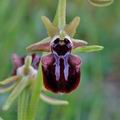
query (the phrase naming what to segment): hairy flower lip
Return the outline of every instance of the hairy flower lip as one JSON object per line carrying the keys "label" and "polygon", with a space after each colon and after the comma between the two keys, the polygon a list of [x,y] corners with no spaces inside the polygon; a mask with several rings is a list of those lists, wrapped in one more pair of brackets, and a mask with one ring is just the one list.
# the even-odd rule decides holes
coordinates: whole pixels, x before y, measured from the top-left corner
{"label": "hairy flower lip", "polygon": [[80,81],[80,67],[81,61],[79,57],[75,55],[71,55],[70,53],[70,58],[68,62],[68,63],[70,66],[69,72],[74,74],[68,74],[68,80],[65,80],[64,75],[64,58],[62,55],[62,61],[60,60],[61,61],[60,64],[60,80],[56,80],[55,69],[55,64],[56,62],[53,54],[51,53],[52,54],[44,55],[41,60],[42,65],[43,79],[44,84],[46,89],[48,89],[50,91],[58,94],[59,93],[69,93],[73,91],[75,89],[76,89]]}

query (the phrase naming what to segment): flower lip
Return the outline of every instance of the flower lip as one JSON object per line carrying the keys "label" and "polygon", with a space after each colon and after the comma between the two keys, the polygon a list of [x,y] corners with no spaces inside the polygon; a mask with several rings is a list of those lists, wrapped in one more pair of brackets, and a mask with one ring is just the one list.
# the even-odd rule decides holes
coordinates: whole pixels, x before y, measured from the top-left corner
{"label": "flower lip", "polygon": [[80,65],[81,61],[79,57],[75,55],[73,55],[69,53],[66,54],[68,55],[63,56],[63,59],[62,56],[58,56],[53,50],[53,53],[51,53],[42,57],[41,61],[42,65],[43,79],[44,84],[46,89],[53,92],[54,93],[69,93],[76,89],[78,86],[80,82]]}

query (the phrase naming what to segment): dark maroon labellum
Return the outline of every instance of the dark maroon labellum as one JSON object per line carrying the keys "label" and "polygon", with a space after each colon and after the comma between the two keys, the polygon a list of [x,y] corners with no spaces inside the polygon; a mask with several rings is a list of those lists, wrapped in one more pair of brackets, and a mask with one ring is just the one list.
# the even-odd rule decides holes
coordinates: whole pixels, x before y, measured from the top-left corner
{"label": "dark maroon labellum", "polygon": [[81,61],[79,57],[71,54],[72,46],[72,45],[71,41],[65,38],[64,40],[61,40],[58,38],[52,42],[51,45],[51,49],[52,53],[48,55],[42,57],[41,61],[42,63],[43,78],[44,82],[45,88],[55,93],[68,93],[76,89],[79,84],[80,80],[80,65]]}

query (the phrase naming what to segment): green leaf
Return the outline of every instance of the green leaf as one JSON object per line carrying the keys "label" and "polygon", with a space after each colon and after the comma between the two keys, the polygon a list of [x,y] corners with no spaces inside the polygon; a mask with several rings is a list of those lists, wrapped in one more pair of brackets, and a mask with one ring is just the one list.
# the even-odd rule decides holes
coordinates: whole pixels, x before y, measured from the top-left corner
{"label": "green leaf", "polygon": [[76,52],[74,53],[79,52],[94,52],[98,51],[103,50],[104,47],[103,46],[95,45],[91,45],[89,46],[82,46],[73,50],[73,52]]}
{"label": "green leaf", "polygon": [[35,84],[34,84],[31,98],[29,106],[28,116],[29,120],[34,120],[35,118],[35,116],[37,108],[39,97],[39,95],[42,89],[43,84],[42,77],[42,73],[41,66],[39,63],[39,67],[37,77],[35,81]]}
{"label": "green leaf", "polygon": [[112,4],[114,0],[88,0],[88,1],[91,5],[99,7],[103,7],[108,6]]}
{"label": "green leaf", "polygon": [[25,78],[22,78],[18,84],[16,86],[12,92],[7,99],[7,100],[4,106],[3,105],[3,110],[8,110],[9,108],[15,100],[21,93],[24,89],[29,83],[28,77],[23,77]]}
{"label": "green leaf", "polygon": [[41,99],[47,103],[53,105],[68,105],[69,104],[68,101],[55,99],[56,98],[49,97],[41,93],[40,96]]}

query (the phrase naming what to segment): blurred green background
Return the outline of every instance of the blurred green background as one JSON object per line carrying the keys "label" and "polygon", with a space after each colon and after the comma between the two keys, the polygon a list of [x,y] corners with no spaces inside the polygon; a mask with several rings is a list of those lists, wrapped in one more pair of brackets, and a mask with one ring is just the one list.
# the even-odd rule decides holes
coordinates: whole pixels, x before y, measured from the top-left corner
{"label": "blurred green background", "polygon": [[[120,120],[120,72],[120,0],[115,0],[111,6],[105,7],[95,7],[89,4],[87,0],[67,0],[67,21],[70,22],[74,16],[81,16],[81,22],[76,34],[75,38],[79,38],[88,41],[90,45],[95,44],[102,45],[106,48],[102,51],[94,53],[78,53],[81,57],[83,63],[81,67],[81,72],[82,74],[81,79],[81,83],[78,89],[74,92],[70,94],[61,96],[56,96],[63,99],[66,99],[71,103],[67,106],[52,106],[40,101],[38,108],[37,120]],[[20,55],[27,55],[25,48],[32,43],[39,41],[47,36],[44,26],[41,20],[41,16],[44,15],[48,16],[52,21],[57,7],[57,0],[0,0],[0,81],[10,76],[12,67],[11,60],[11,56],[14,52]],[[7,95],[0,95],[0,116],[4,118],[4,120],[17,120],[17,107],[15,103],[10,110],[6,111],[2,111],[2,106],[4,102]]]}

